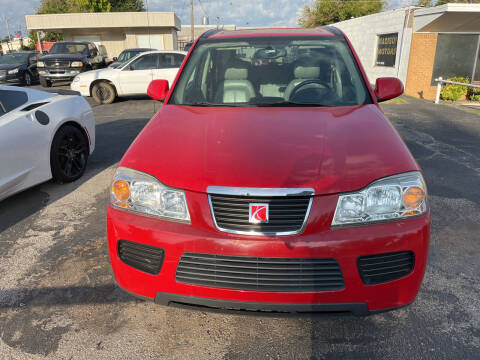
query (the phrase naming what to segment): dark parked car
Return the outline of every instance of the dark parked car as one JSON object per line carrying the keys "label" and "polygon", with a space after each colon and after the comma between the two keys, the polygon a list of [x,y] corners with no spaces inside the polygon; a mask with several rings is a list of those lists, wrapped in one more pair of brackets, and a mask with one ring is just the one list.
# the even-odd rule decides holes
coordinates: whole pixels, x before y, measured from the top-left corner
{"label": "dark parked car", "polygon": [[122,51],[118,57],[114,57],[113,59],[113,63],[110,64],[109,67],[117,68],[118,67],[127,61],[141,53],[154,50],[156,49],[144,48],[136,48],[132,49],[127,49]]}
{"label": "dark parked car", "polygon": [[37,61],[39,54],[38,52],[17,52],[4,55],[0,57],[0,83],[5,82],[23,83],[30,86],[33,82],[38,80],[37,65]]}
{"label": "dark parked car", "polygon": [[94,43],[90,42],[57,42],[52,47],[49,54],[40,58],[37,65],[40,78],[40,82],[43,87],[50,87],[55,81],[66,81],[71,82],[75,76],[82,72],[102,68],[106,66],[105,55],[102,54]]}

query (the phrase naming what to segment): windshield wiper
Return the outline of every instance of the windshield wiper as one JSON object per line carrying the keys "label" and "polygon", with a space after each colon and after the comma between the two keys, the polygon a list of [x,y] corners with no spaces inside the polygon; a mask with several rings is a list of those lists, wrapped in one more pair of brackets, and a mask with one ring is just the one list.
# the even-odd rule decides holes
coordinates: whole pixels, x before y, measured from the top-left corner
{"label": "windshield wiper", "polygon": [[288,101],[279,101],[281,102],[260,103],[256,103],[252,104],[253,106],[262,107],[323,107],[332,106],[330,105],[314,103],[303,103]]}
{"label": "windshield wiper", "polygon": [[180,105],[189,106],[208,107],[235,107],[250,106],[247,104],[223,104],[214,103],[204,102],[194,102],[194,103],[187,104],[189,103],[183,104]]}

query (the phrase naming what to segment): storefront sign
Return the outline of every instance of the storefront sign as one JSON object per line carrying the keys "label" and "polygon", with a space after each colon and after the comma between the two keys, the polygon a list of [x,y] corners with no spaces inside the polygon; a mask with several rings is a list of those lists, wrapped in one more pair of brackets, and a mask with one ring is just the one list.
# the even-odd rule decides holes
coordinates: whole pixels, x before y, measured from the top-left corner
{"label": "storefront sign", "polygon": [[378,36],[376,65],[381,66],[394,67],[396,58],[398,37],[398,33],[393,33],[391,34],[384,34]]}

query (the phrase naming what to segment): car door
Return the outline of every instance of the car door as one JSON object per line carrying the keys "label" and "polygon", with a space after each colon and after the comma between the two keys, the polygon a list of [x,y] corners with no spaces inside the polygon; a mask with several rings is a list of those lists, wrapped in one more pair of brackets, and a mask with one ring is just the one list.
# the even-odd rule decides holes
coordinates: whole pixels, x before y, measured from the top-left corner
{"label": "car door", "polygon": [[37,80],[38,78],[37,63],[39,55],[36,53],[34,53],[30,55],[28,61],[28,68],[30,72],[33,76],[34,80]]}
{"label": "car door", "polygon": [[158,53],[145,54],[140,56],[123,68],[119,75],[119,82],[118,86],[121,88],[122,95],[133,95],[146,94],[148,86],[153,79],[153,70],[157,68],[158,58]]}
{"label": "car door", "polygon": [[22,111],[28,101],[28,96],[25,91],[11,90],[5,90],[1,89],[0,94],[0,197],[4,194],[9,193],[16,188],[21,188],[25,181],[32,181],[31,177],[34,176],[38,167],[45,167],[45,162],[48,161],[49,153],[49,136],[45,126],[41,125],[36,119],[34,115],[34,111]]}
{"label": "car door", "polygon": [[182,63],[185,56],[183,54],[173,53],[160,53],[159,56],[159,63],[158,68],[154,70],[154,79],[163,79],[168,80],[170,86],[172,86],[174,80]]}
{"label": "car door", "polygon": [[90,43],[91,44],[88,44],[89,53],[89,57],[93,69],[98,69],[102,67],[103,59],[99,52],[97,48],[94,44]]}

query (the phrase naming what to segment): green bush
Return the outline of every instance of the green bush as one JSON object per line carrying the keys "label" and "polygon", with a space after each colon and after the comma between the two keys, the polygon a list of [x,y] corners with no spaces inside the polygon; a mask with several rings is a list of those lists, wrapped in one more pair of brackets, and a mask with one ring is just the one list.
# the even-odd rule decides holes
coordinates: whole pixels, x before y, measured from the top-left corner
{"label": "green bush", "polygon": [[[468,90],[467,86],[458,85],[450,84],[446,84],[441,91],[441,98],[445,100],[450,100],[455,101],[459,99],[462,95],[466,95]],[[458,77],[454,77],[447,80],[452,81],[459,82],[469,84],[470,82],[469,78]]]}
{"label": "green bush", "polygon": [[467,97],[469,100],[474,101],[480,102],[480,88],[469,88],[467,92]]}

